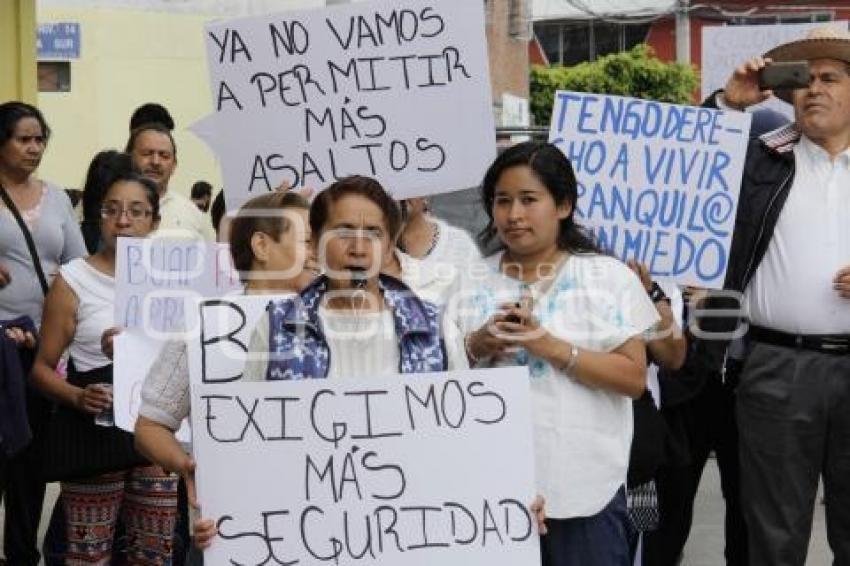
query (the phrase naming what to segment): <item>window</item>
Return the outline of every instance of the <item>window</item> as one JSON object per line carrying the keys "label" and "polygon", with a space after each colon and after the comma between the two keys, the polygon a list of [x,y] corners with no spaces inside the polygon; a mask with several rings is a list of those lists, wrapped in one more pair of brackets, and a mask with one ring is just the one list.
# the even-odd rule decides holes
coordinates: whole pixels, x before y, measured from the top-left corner
{"label": "window", "polygon": [[70,61],[39,61],[37,64],[38,92],[70,92],[71,88]]}
{"label": "window", "polygon": [[805,23],[829,22],[834,20],[834,14],[831,12],[810,12],[806,13],[763,14],[750,17],[744,16],[737,16],[729,19],[728,24],[733,25],[750,25],[773,24]]}
{"label": "window", "polygon": [[550,59],[551,62],[559,61],[564,65],[574,65],[592,58],[591,48],[592,44],[592,39],[591,35],[592,27],[586,22],[572,22],[560,26],[560,56],[555,59]]}
{"label": "window", "polygon": [[636,45],[645,41],[651,24],[624,24],[583,20],[576,21],[550,22],[535,24],[534,31],[542,48],[551,64],[562,64],[568,66],[595,59],[608,54],[628,50]]}

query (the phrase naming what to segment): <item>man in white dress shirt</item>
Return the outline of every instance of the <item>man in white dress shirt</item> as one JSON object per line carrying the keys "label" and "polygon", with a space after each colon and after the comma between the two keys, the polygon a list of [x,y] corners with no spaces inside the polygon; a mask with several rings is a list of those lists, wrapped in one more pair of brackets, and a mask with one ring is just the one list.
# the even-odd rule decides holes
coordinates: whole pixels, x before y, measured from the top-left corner
{"label": "man in white dress shirt", "polygon": [[824,478],[827,530],[836,565],[850,565],[850,34],[841,30],[820,27],[804,39],[784,44],[737,68],[715,102],[722,108],[743,109],[772,95],[758,87],[758,72],[772,62],[806,60],[811,68],[809,86],[778,94],[794,104],[795,124],[766,134],[752,142],[748,151],[725,288],[743,293],[743,305],[749,317],[748,346],[736,398],[740,441],[743,507],[748,529],[750,565],[787,566],[805,564],[819,479]]}

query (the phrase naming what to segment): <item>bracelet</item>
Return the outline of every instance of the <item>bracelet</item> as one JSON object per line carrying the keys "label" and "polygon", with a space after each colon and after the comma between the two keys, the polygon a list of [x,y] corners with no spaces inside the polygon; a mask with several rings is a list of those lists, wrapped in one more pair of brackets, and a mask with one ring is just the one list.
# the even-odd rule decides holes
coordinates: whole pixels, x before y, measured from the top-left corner
{"label": "bracelet", "polygon": [[660,301],[665,301],[670,302],[670,300],[657,282],[653,281],[653,283],[648,293],[649,297],[654,304]]}
{"label": "bracelet", "polygon": [[577,364],[579,355],[579,348],[575,345],[571,345],[570,352],[570,356],[566,363],[561,367],[561,371],[566,374],[568,374],[573,371]]}
{"label": "bracelet", "polygon": [[465,353],[471,365],[478,364],[479,358],[474,355],[470,347],[470,341],[472,334],[471,332],[464,337],[464,347]]}

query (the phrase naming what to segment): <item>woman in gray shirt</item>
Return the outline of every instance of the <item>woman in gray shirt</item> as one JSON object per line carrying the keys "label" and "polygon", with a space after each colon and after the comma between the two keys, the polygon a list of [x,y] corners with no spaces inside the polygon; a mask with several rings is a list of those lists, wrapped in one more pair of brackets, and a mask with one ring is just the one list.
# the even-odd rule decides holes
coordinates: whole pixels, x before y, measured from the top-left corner
{"label": "woman in gray shirt", "polygon": [[[36,108],[21,102],[0,103],[0,182],[19,211],[32,235],[42,268],[49,282],[62,263],[87,255],[81,233],[68,196],[60,188],[38,179],[35,174],[46,146],[50,131],[42,115]],[[44,295],[31,256],[20,228],[14,217],[4,204],[0,203],[0,321],[24,315],[30,316],[39,326]]]}
{"label": "woman in gray shirt", "polygon": [[[61,264],[86,254],[83,240],[68,197],[61,189],[37,179],[35,174],[46,146],[50,130],[38,109],[22,102],[0,103],[0,184],[19,212],[32,235],[42,269],[49,283]],[[0,467],[6,468],[6,481],[0,485],[0,497],[5,490],[5,517],[6,533],[4,550],[8,564],[37,565],[39,558],[36,542],[38,525],[44,494],[44,482],[40,480],[39,463],[32,451],[26,450],[7,462],[0,461]],[[21,228],[9,208],[0,199],[0,321],[28,316],[40,326],[44,293]],[[7,328],[6,333],[22,347],[34,348],[35,338]],[[34,434],[38,434],[39,418],[33,404],[29,403],[29,415]]]}

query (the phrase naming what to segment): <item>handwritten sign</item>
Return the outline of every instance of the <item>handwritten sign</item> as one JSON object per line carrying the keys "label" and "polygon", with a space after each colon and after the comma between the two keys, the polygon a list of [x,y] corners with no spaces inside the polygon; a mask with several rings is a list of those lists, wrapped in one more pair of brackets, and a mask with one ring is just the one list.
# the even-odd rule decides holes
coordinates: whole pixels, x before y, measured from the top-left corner
{"label": "handwritten sign", "polygon": [[[240,296],[229,295],[229,298],[202,298],[195,296],[185,296],[180,310],[189,314],[185,327],[178,333],[170,333],[173,339],[187,341],[189,349],[199,347],[206,377],[203,381],[211,383],[227,383],[241,379],[245,363],[249,356],[247,349],[253,331],[270,300],[280,298],[272,295]],[[124,430],[133,431],[138,417],[143,383],[155,361],[161,354],[166,344],[165,338],[147,333],[142,328],[129,328],[115,338],[114,416],[116,425]],[[185,421],[177,435],[178,439],[185,442],[190,440],[189,424]],[[174,380],[185,376],[173,375]],[[202,334],[201,323],[205,326]]]}
{"label": "handwritten sign", "polygon": [[376,177],[398,198],[433,194],[476,185],[496,151],[487,55],[483,6],[481,2],[385,0],[209,23],[205,36],[215,112],[192,127],[212,147],[222,164],[227,205],[232,210],[254,195],[265,193],[286,180],[294,187],[321,188],[350,173]]}
{"label": "handwritten sign", "polygon": [[713,288],[722,287],[728,260],[751,115],[619,97],[559,91],[555,98],[550,138],[572,162],[578,181],[577,222],[592,231],[600,245],[622,259],[635,259],[646,264],[653,276],[674,278],[679,284]]}
{"label": "handwritten sign", "polygon": [[186,306],[190,330],[187,334],[188,340],[188,354],[190,358],[199,360],[197,371],[192,370],[191,376],[192,382],[215,383],[226,383],[240,380],[247,361],[254,359],[262,359],[266,352],[249,352],[251,337],[270,301],[278,300],[282,296],[264,295],[252,296],[236,296],[199,300],[187,299]]}
{"label": "handwritten sign", "polygon": [[116,284],[115,319],[122,328],[144,328],[148,333],[167,333],[184,331],[184,298],[188,296],[201,297],[213,297],[241,291],[242,287],[238,274],[234,269],[227,245],[193,240],[172,240],[129,238],[120,238],[116,258]]}
{"label": "handwritten sign", "polygon": [[[234,268],[226,245],[202,241],[119,238],[116,263],[115,323],[125,330],[116,339],[114,346],[114,409],[116,426],[132,432],[137,419],[142,385],[149,371],[168,339],[181,338],[186,331],[185,306],[187,299],[193,303],[203,297],[217,297],[240,292],[242,288]],[[184,428],[180,435],[181,440],[188,440],[188,431]]]}
{"label": "handwritten sign", "polygon": [[197,488],[204,515],[216,519],[219,534],[204,556],[212,564],[236,563],[409,565],[462,564],[469,566],[507,566],[539,564],[538,536],[527,505],[534,496],[528,371],[522,368],[501,369],[364,379],[218,384],[192,384],[192,411]]}

